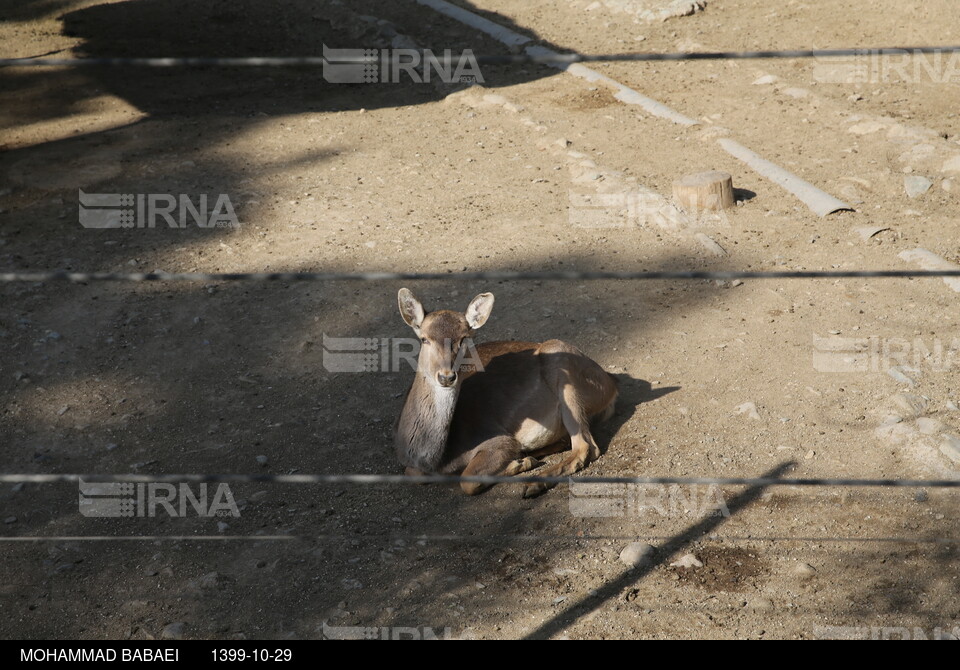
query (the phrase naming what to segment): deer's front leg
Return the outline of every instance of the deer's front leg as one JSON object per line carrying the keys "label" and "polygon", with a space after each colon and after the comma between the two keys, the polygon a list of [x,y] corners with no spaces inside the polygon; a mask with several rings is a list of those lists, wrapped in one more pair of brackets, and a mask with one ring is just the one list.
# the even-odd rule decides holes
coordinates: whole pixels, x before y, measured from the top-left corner
{"label": "deer's front leg", "polygon": [[[465,476],[511,476],[528,471],[540,466],[541,462],[535,458],[522,456],[520,443],[510,436],[502,436],[482,442],[473,452],[471,459],[462,473]],[[474,482],[461,482],[461,490],[468,495],[476,495],[488,489],[492,485]]]}

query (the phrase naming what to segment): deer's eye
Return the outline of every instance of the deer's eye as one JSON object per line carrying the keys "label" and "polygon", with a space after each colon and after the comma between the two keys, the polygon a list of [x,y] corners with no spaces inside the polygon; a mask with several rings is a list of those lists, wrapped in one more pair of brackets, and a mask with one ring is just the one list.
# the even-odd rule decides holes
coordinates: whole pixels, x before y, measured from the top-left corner
{"label": "deer's eye", "polygon": [[425,337],[422,337],[421,339],[421,343],[424,344],[424,345],[429,344],[429,340]]}

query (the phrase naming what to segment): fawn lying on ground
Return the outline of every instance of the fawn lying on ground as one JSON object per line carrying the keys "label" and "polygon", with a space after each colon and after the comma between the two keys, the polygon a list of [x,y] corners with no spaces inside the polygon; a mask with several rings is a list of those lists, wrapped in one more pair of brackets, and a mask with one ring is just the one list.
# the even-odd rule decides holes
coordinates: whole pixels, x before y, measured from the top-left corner
{"label": "fawn lying on ground", "polygon": [[[420,301],[407,289],[401,289],[398,296],[401,316],[421,340],[418,367],[395,428],[395,444],[400,462],[413,474],[515,475],[540,466],[539,457],[570,450],[562,461],[537,473],[543,476],[566,476],[579,471],[601,454],[589,429],[593,418],[604,420],[613,415],[618,382],[578,349],[557,339],[540,343],[501,341],[473,345],[472,334],[487,322],[495,302],[492,293],[482,293],[473,299],[464,314],[443,309],[426,314]],[[531,483],[524,487],[524,497],[536,496],[551,487],[547,484]],[[462,482],[462,491],[472,495],[489,488],[484,484]]]}

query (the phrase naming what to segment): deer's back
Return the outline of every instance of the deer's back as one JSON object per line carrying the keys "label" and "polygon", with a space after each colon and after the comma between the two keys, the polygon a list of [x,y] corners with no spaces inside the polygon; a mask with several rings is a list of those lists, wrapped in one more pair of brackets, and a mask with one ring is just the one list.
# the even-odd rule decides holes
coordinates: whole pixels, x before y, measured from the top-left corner
{"label": "deer's back", "polygon": [[516,435],[533,422],[542,425],[547,432],[561,431],[559,394],[564,383],[572,382],[585,391],[590,405],[585,408],[591,414],[601,410],[616,389],[615,380],[596,363],[574,347],[558,340],[551,340],[543,343],[512,341],[487,342],[476,346],[482,369],[468,374],[463,381],[450,433],[450,443],[456,449],[473,447],[480,441],[504,434]]}

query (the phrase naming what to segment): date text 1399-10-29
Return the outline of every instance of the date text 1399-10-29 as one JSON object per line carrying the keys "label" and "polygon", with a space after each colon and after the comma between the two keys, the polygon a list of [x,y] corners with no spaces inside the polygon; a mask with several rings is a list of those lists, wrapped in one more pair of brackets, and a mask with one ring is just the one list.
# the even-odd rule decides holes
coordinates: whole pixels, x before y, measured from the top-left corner
{"label": "date text 1399-10-29", "polygon": [[291,661],[293,656],[291,648],[256,648],[252,649],[236,648],[221,648],[212,650],[214,662],[241,662],[246,661],[259,662],[280,661],[282,662]]}

